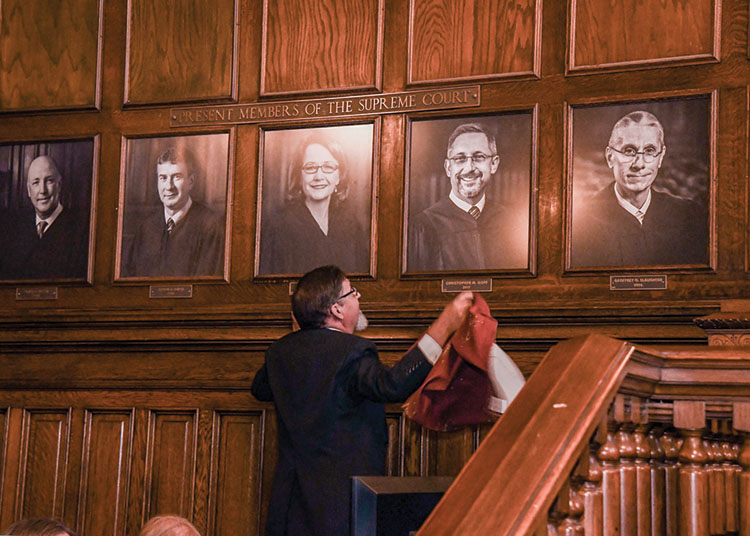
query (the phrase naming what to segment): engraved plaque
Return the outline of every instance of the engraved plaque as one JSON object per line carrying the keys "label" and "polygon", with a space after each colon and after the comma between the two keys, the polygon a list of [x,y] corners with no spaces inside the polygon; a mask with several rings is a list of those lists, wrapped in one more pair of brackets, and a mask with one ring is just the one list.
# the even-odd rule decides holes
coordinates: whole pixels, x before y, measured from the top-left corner
{"label": "engraved plaque", "polygon": [[23,300],[58,300],[58,287],[40,287],[22,288],[20,287],[16,289],[16,300],[20,301]]}
{"label": "engraved plaque", "polygon": [[667,290],[667,275],[661,274],[659,275],[636,275],[610,276],[610,290]]}
{"label": "engraved plaque", "polygon": [[149,288],[149,298],[159,299],[160,298],[192,298],[193,294],[193,289],[192,285],[151,285]]}
{"label": "engraved plaque", "polygon": [[470,278],[464,278],[442,279],[441,286],[441,291],[444,293],[451,293],[467,291],[480,292],[492,292],[492,278],[488,277],[472,277]]}

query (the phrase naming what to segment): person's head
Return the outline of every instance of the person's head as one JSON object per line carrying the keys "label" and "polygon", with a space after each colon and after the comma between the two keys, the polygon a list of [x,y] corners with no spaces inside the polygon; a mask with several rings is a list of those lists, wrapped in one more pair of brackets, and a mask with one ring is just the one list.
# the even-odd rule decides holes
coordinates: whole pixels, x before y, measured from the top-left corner
{"label": "person's head", "polygon": [[138,536],[201,536],[195,526],[186,519],[182,517],[174,515],[159,515],[150,519],[142,528]]}
{"label": "person's head", "polygon": [[18,536],[76,536],[75,532],[67,527],[62,522],[47,518],[36,518],[32,519],[24,519],[17,521],[12,524],[5,530],[4,534]]}
{"label": "person's head", "polygon": [[61,175],[55,162],[50,156],[39,156],[32,161],[29,167],[27,175],[27,192],[36,212],[40,218],[47,218],[53,213],[59,204],[60,200],[61,182]]}
{"label": "person's head", "polygon": [[473,204],[480,201],[492,176],[496,173],[499,165],[499,158],[497,151],[496,139],[485,127],[478,123],[467,123],[458,126],[449,137],[446,158],[444,162],[445,171],[450,180],[451,190],[455,196],[468,203]]}
{"label": "person's head", "polygon": [[628,198],[647,191],[657,176],[658,171],[661,166],[666,150],[663,127],[659,120],[651,113],[644,111],[636,111],[628,114],[617,121],[613,128],[605,153],[608,166],[612,169],[619,193]]}
{"label": "person's head", "polygon": [[180,148],[170,147],[158,156],[156,169],[157,175],[157,187],[160,199],[165,207],[172,212],[176,212],[182,209],[187,203],[194,185],[197,166],[192,153],[186,148]]}
{"label": "person's head", "polygon": [[359,305],[360,293],[354,288],[344,272],[336,266],[329,265],[317,268],[305,274],[298,282],[292,297],[292,307],[294,316],[299,326],[303,329],[326,327],[334,327],[348,333],[365,329],[367,325],[367,320],[360,310]]}
{"label": "person's head", "polygon": [[347,161],[343,150],[338,141],[323,133],[317,132],[307,137],[298,147],[291,173],[289,197],[299,199],[314,201],[321,201],[332,197],[340,201],[346,198],[348,191]]}

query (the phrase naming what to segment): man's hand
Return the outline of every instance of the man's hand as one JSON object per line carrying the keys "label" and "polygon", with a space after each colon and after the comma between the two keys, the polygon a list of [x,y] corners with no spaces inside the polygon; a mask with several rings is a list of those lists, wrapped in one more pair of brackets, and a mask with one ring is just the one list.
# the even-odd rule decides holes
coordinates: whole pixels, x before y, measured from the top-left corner
{"label": "man's hand", "polygon": [[462,292],[447,305],[436,320],[432,324],[428,329],[427,332],[440,346],[444,346],[450,337],[461,325],[466,317],[473,302],[473,292]]}

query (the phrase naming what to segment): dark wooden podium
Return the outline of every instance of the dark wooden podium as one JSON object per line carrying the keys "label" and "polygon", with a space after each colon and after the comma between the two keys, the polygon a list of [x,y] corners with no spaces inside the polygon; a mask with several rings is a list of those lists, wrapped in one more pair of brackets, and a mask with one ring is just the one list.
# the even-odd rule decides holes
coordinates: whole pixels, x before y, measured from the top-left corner
{"label": "dark wooden podium", "polygon": [[453,481],[455,477],[402,477],[362,476],[353,478],[352,513],[352,536],[407,536],[419,528]]}

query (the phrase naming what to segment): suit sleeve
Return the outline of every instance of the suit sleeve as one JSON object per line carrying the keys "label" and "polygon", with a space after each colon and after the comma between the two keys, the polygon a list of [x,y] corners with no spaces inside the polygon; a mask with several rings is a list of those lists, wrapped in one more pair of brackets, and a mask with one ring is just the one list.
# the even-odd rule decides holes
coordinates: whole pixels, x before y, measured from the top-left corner
{"label": "suit sleeve", "polygon": [[377,402],[399,402],[403,401],[420,386],[431,369],[431,365],[416,344],[392,367],[387,367],[379,359],[374,345],[367,348],[362,356],[351,364],[352,375],[349,385],[349,392],[352,397],[366,399]]}
{"label": "suit sleeve", "polygon": [[251,388],[251,392],[255,398],[260,401],[269,402],[274,400],[273,394],[268,377],[268,374],[265,362],[255,375]]}

